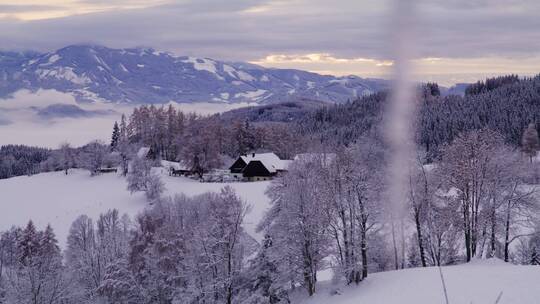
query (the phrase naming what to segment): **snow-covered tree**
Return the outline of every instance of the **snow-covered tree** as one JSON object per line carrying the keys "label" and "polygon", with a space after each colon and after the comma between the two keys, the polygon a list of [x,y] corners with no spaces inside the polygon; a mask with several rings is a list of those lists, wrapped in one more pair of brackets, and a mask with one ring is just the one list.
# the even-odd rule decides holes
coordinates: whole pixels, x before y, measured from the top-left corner
{"label": "snow-covered tree", "polygon": [[143,299],[144,299],[140,293],[141,291],[130,270],[129,270],[127,262],[124,260],[117,260],[108,264],[105,269],[103,279],[97,289],[97,293],[107,299],[107,303],[123,304],[142,303]]}
{"label": "snow-covered tree", "polygon": [[107,213],[101,214],[95,226],[93,221],[85,215],[80,216],[72,224],[68,238],[66,253],[66,265],[68,271],[76,283],[76,288],[72,288],[77,291],[76,297],[78,302],[94,302],[99,296],[98,288],[103,284],[106,271],[106,267],[112,263],[116,263],[123,260],[126,260],[128,251],[129,221],[126,216],[120,217],[117,210],[109,210]]}
{"label": "snow-covered tree", "polygon": [[62,263],[62,257],[54,234],[50,225],[43,231],[38,231],[35,227],[31,220],[22,232],[16,242],[16,249],[17,255],[14,264],[5,270],[6,278],[6,299],[8,303],[26,303],[39,304],[64,303],[70,296],[70,284],[65,275]]}
{"label": "snow-covered tree", "polygon": [[150,174],[146,182],[146,189],[145,194],[146,198],[150,201],[153,201],[161,197],[161,196],[165,190],[165,187],[163,182],[159,176],[155,174]]}
{"label": "snow-covered tree", "polygon": [[212,169],[218,168],[221,164],[220,149],[220,144],[215,135],[220,133],[215,131],[217,126],[215,123],[205,124],[196,115],[192,115],[187,118],[187,125],[184,130],[183,134],[178,140],[178,146],[181,147],[179,158],[190,168],[196,172],[201,177],[206,172]]}
{"label": "snow-covered tree", "polygon": [[531,163],[533,158],[537,153],[539,149],[540,151],[540,140],[536,128],[535,124],[532,123],[528,125],[523,134],[522,141],[522,149],[525,154],[529,157],[530,161]]}
{"label": "snow-covered tree", "polygon": [[131,161],[130,171],[127,176],[127,180],[128,184],[127,189],[132,193],[139,191],[143,191],[149,201],[153,201],[159,198],[164,191],[164,184],[161,179],[158,175],[151,172],[152,164],[149,160],[145,158],[136,157]]}
{"label": "snow-covered tree", "polygon": [[462,229],[464,234],[467,262],[476,255],[479,240],[482,222],[481,215],[481,211],[487,200],[487,190],[484,186],[488,177],[486,173],[490,172],[492,163],[491,158],[494,147],[492,140],[501,138],[494,133],[488,130],[484,130],[480,132],[476,131],[462,135],[456,139],[445,149],[442,163],[439,168],[441,176],[446,176],[446,181],[448,184],[448,189],[456,189],[458,192],[456,199],[459,209],[455,211],[462,213]]}
{"label": "snow-covered tree", "polygon": [[61,144],[58,152],[59,154],[59,162],[66,175],[68,174],[68,170],[74,166],[75,164],[75,157],[74,152],[70,145],[66,142]]}
{"label": "snow-covered tree", "polygon": [[130,244],[129,266],[146,301],[153,303],[204,303],[237,303],[234,299],[238,293],[244,253],[242,238],[243,232],[242,223],[247,207],[230,188],[224,188],[220,194],[209,193],[194,197],[178,196],[173,199],[161,199],[157,201],[154,208],[146,211],[137,218],[137,226]]}
{"label": "snow-covered tree", "polygon": [[127,126],[125,115],[122,115],[120,124],[119,129],[119,135],[118,140],[116,146],[116,151],[118,152],[120,160],[120,165],[122,172],[122,176],[127,176],[129,169],[129,162],[133,157],[135,153],[134,149],[134,145],[130,143],[130,131]]}
{"label": "snow-covered tree", "polygon": [[272,205],[259,228],[271,237],[274,243],[273,249],[279,250],[280,264],[284,266],[283,274],[291,284],[301,283],[311,297],[316,291],[317,271],[323,267],[323,260],[327,255],[330,240],[327,231],[329,223],[326,215],[328,208],[321,198],[319,191],[323,190],[322,182],[317,173],[317,161],[309,161],[305,162],[296,162],[290,165],[288,173],[274,180],[266,192],[271,199]]}
{"label": "snow-covered tree", "polygon": [[[371,139],[363,138],[355,145],[348,148],[340,148],[332,159],[323,155],[319,156],[327,158],[326,163],[322,166],[323,170],[318,173],[323,182],[320,186],[320,198],[330,207],[327,214],[330,225],[328,230],[334,241],[334,255],[339,265],[339,270],[343,275],[348,283],[358,283],[368,275],[368,250],[369,246],[368,241],[370,232],[381,225],[379,215],[384,209],[380,195],[383,189],[383,168],[384,152],[380,144]],[[325,159],[316,162],[323,164]]]}
{"label": "snow-covered tree", "polygon": [[136,157],[131,161],[130,171],[127,176],[128,185],[127,189],[132,193],[139,191],[146,191],[148,188],[148,181],[151,174],[151,162],[144,158]]}
{"label": "snow-covered tree", "polygon": [[82,158],[83,166],[88,169],[91,173],[91,175],[95,175],[99,174],[99,169],[102,168],[107,156],[109,152],[109,149],[107,149],[106,145],[101,142],[96,140],[88,144],[82,148],[83,152],[81,156]]}
{"label": "snow-covered tree", "polygon": [[118,147],[118,145],[121,139],[120,129],[117,121],[116,120],[113,126],[113,129],[111,137],[111,141],[110,148],[111,146],[111,151],[116,151]]}
{"label": "snow-covered tree", "polygon": [[278,263],[276,257],[272,255],[271,248],[273,244],[272,238],[267,234],[262,242],[261,247],[256,257],[251,261],[251,265],[244,273],[245,281],[248,286],[240,294],[242,304],[279,304],[290,303],[287,282],[280,276]]}

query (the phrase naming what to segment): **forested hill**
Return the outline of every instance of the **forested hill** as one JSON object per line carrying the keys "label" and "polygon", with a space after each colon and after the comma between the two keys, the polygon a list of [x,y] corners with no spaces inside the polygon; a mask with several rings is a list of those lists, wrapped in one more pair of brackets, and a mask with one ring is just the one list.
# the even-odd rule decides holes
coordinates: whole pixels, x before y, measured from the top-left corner
{"label": "forested hill", "polygon": [[[523,131],[529,123],[537,123],[537,128],[540,121],[540,75],[532,78],[519,79],[514,76],[498,77],[474,84],[465,96],[451,95],[442,97],[435,83],[430,85],[435,89],[424,90],[419,115],[417,134],[418,143],[433,157],[438,155],[438,149],[441,145],[449,142],[462,132],[486,127],[500,132],[508,142],[515,146],[519,145]],[[332,141],[342,144],[348,144],[369,131],[378,134],[376,126],[381,122],[385,107],[387,94],[383,92],[355,100],[345,104],[323,107],[306,114],[299,122],[302,133],[318,138],[324,141]]]}
{"label": "forested hill", "polygon": [[[207,146],[205,151],[212,151],[212,160],[219,160],[219,155],[233,158],[249,151],[270,150],[284,158],[292,158],[297,153],[313,151],[322,146],[348,145],[365,135],[381,139],[379,128],[385,112],[387,92],[380,92],[342,104],[323,105],[319,102],[306,100],[245,108],[205,117],[201,116],[184,115],[171,108],[142,106],[134,111],[125,124],[131,136],[129,140],[132,145],[152,147],[155,154],[169,160],[184,159],[188,164],[194,153],[200,150],[203,142]],[[419,146],[428,152],[428,160],[437,159],[441,146],[452,141],[460,133],[476,129],[489,128],[502,134],[507,142],[517,147],[528,124],[540,122],[540,75],[532,78],[522,79],[512,76],[491,79],[473,84],[464,96],[454,95],[442,96],[436,83],[423,86],[417,125],[417,139]],[[19,146],[11,146],[0,149],[0,178],[59,169],[62,165],[53,157],[49,157],[49,151]],[[209,162],[209,166],[217,167],[217,163]]]}
{"label": "forested hill", "polygon": [[247,121],[251,123],[266,123],[270,122],[279,123],[288,123],[295,122],[303,118],[310,112],[318,109],[327,104],[327,103],[314,100],[303,99],[295,102],[287,102],[267,105],[246,107],[225,112],[219,115],[221,120],[226,123],[229,123],[235,121]]}

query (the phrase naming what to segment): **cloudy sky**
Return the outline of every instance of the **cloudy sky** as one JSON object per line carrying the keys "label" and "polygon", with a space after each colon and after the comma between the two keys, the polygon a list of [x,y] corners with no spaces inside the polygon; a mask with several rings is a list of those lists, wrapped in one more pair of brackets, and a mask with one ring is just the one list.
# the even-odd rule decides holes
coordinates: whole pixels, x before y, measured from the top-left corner
{"label": "cloudy sky", "polygon": [[[111,47],[147,46],[183,55],[205,56],[225,60],[248,61],[272,67],[291,67],[338,75],[351,74],[374,77],[386,77],[392,65],[392,52],[391,33],[397,31],[392,26],[394,0],[218,0],[0,0],[0,48],[5,49],[50,51],[70,44],[83,43],[102,44]],[[444,84],[469,81],[496,74],[515,73],[522,75],[537,74],[540,70],[540,0],[410,0],[415,3],[417,73],[420,80],[436,80]]]}

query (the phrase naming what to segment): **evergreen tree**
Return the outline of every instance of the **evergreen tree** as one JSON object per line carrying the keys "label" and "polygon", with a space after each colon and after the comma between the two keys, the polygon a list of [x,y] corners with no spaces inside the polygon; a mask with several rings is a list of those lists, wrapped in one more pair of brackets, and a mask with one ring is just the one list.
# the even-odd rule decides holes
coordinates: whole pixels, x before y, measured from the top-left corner
{"label": "evergreen tree", "polygon": [[262,242],[262,246],[257,256],[253,261],[251,266],[246,275],[251,282],[249,289],[249,295],[241,304],[264,304],[290,303],[286,287],[283,281],[280,277],[278,266],[276,262],[271,255],[271,248],[273,244],[272,238],[267,234]]}
{"label": "evergreen tree", "polygon": [[6,294],[7,303],[58,304],[65,303],[70,294],[69,283],[65,276],[65,269],[62,264],[62,256],[58,247],[56,238],[50,225],[43,231],[38,231],[31,220],[21,234],[17,242],[18,257],[15,265],[6,270],[7,276],[9,282]]}
{"label": "evergreen tree", "polygon": [[30,260],[37,252],[39,247],[38,240],[38,233],[33,221],[30,220],[25,228],[22,232],[20,239],[18,242],[18,249],[19,255],[18,259],[19,263],[26,266],[30,264]]}
{"label": "evergreen tree", "polygon": [[116,151],[118,147],[119,142],[121,139],[121,134],[119,126],[117,122],[115,121],[113,128],[113,130],[111,140],[111,149],[112,151]]}

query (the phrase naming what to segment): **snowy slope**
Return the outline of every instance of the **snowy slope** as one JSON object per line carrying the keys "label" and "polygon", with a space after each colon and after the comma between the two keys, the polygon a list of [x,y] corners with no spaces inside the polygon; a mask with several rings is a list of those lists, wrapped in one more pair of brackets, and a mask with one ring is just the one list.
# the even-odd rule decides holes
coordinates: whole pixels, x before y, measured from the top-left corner
{"label": "snowy slope", "polygon": [[[498,296],[502,292],[499,304],[535,304],[540,303],[540,266],[519,266],[508,264],[496,259],[474,261],[467,264],[442,268],[451,304],[495,304]],[[308,299],[301,291],[294,295],[293,304],[364,304],[444,304],[445,302],[439,271],[434,267],[418,268],[372,274],[357,286],[350,286],[346,287],[334,286],[327,281],[320,284],[316,295]],[[339,295],[330,295],[335,289],[339,289]]]}
{"label": "snowy slope", "polygon": [[[30,217],[41,229],[49,222],[53,227],[63,248],[71,223],[79,214],[86,214],[94,218],[108,209],[114,208],[133,216],[148,206],[142,193],[130,194],[126,189],[125,179],[115,174],[105,174],[92,178],[86,170],[72,170],[68,176],[60,172],[44,173],[32,176],[26,176],[0,180],[0,232],[14,225],[25,225]],[[311,298],[306,297],[304,290],[298,289],[292,296],[292,304],[355,304],[359,303],[376,304],[420,304],[445,303],[438,268],[430,267],[370,274],[368,278],[357,286],[332,285],[329,273],[321,273],[319,278],[327,281],[319,282],[317,294]],[[540,266],[518,266],[507,264],[499,260],[479,260],[465,265],[442,267],[451,304],[493,304],[502,291],[499,304],[540,304]],[[264,193],[270,182],[255,182],[251,183],[230,183],[240,196],[248,202],[253,208],[246,218],[246,229],[251,235],[260,240],[261,236],[255,233],[255,227],[268,207],[269,199]],[[183,177],[168,177],[164,168],[154,168],[161,175],[166,186],[168,194],[183,193],[190,195],[200,194],[209,191],[216,191],[228,184],[220,183],[200,183]],[[339,294],[333,295],[337,289]]]}
{"label": "snowy slope", "polygon": [[0,99],[23,89],[34,91],[41,89],[53,89],[60,92],[73,94],[78,101],[106,101],[124,103],[166,103],[170,101],[187,103],[196,102],[236,103],[243,102],[269,103],[303,99],[337,102],[343,102],[354,97],[373,93],[387,86],[388,81],[377,79],[366,79],[355,76],[337,77],[290,69],[271,69],[244,63],[230,63],[207,58],[179,56],[144,48],[122,49],[114,49],[92,45],[73,45],[46,54],[28,53],[0,52]]}
{"label": "snowy slope", "polygon": [[[127,185],[125,179],[115,174],[103,174],[92,178],[86,170],[71,170],[67,176],[60,172],[43,173],[32,176],[24,176],[0,180],[0,231],[4,231],[15,225],[24,226],[31,218],[39,228],[44,228],[49,222],[57,235],[60,245],[64,246],[71,223],[81,214],[86,214],[95,219],[103,212],[113,208],[133,216],[148,206],[142,193],[136,193],[132,195],[126,189]],[[261,237],[255,233],[255,226],[268,206],[268,198],[263,194],[269,182],[255,182],[251,183],[234,183],[230,184],[242,198],[252,205],[252,210],[245,220],[247,232],[257,239]],[[162,170],[161,170],[168,194],[183,193],[190,195],[201,194],[208,191],[218,191],[227,184],[213,183],[200,183],[183,177],[170,177]]]}

